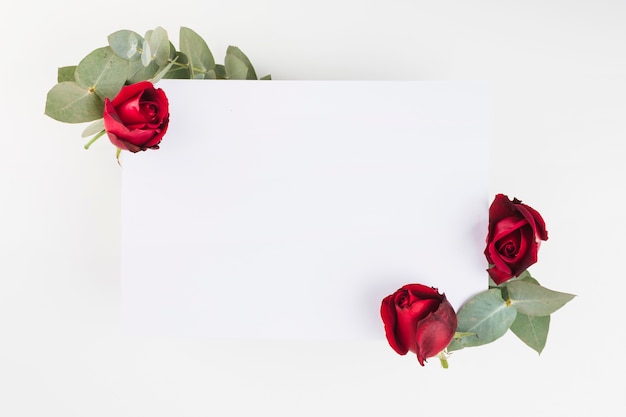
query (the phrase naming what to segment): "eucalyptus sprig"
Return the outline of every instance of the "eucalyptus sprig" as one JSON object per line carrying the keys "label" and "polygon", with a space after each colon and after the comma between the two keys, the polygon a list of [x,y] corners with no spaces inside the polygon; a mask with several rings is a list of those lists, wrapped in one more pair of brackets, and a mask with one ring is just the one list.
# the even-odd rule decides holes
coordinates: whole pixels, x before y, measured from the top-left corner
{"label": "eucalyptus sprig", "polygon": [[[124,86],[147,80],[156,83],[162,78],[204,80],[259,80],[252,64],[246,55],[236,46],[228,46],[223,64],[217,64],[210,49],[204,39],[190,28],[181,26],[179,36],[179,50],[172,44],[165,29],[160,26],[142,36],[132,30],[118,30],[107,37],[108,45],[95,49],[81,60],[78,65],[58,68],[57,84],[50,89],[47,95],[45,110],[46,115],[58,121],[69,123],[95,122],[84,130],[83,137],[96,135],[85,145],[86,149],[96,139],[103,134],[102,121],[105,98],[113,99]],[[268,81],[272,77],[268,75],[261,78]]]}
{"label": "eucalyptus sprig", "polygon": [[448,352],[474,346],[483,345],[494,341],[501,337],[509,330],[527,345],[538,353],[542,351],[546,344],[549,328],[551,314],[555,312],[573,299],[576,295],[551,290],[540,285],[527,269],[522,274],[499,285],[490,280],[489,289],[477,294],[461,307],[457,313],[458,327],[454,338],[447,348]]}

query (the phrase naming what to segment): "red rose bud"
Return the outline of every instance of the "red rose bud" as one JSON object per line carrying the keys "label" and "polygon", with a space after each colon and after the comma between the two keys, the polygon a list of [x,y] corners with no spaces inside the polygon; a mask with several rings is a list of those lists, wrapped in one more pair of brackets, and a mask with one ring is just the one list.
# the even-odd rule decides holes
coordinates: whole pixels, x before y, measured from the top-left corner
{"label": "red rose bud", "polygon": [[524,272],[528,267],[537,262],[537,255],[541,241],[548,240],[548,235],[543,218],[536,210],[516,199],[510,200],[506,195],[497,194],[489,209],[489,221],[487,243],[484,253],[490,265],[488,272],[493,281],[498,285]]}
{"label": "red rose bud", "polygon": [[398,354],[403,355],[410,351],[416,354],[418,362],[423,366],[426,359],[436,356],[446,348],[453,338],[457,327],[457,317],[452,305],[448,302],[444,294],[439,294],[438,289],[418,284],[407,284],[391,295],[384,298],[381,305],[381,315],[384,325],[387,340],[390,345]]}
{"label": "red rose bud", "polygon": [[167,130],[169,119],[169,113],[168,100],[163,90],[154,88],[153,84],[147,80],[124,87],[113,100],[105,99],[104,115],[103,116],[105,129],[110,140],[117,147],[134,153],[148,149],[158,149],[161,140]]}

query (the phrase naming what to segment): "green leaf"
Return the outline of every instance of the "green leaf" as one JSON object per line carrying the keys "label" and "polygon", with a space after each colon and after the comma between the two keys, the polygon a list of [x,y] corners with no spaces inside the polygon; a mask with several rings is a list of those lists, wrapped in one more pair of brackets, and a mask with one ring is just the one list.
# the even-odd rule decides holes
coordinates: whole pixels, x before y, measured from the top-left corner
{"label": "green leaf", "polygon": [[[144,66],[148,66],[152,61],[156,61],[157,65],[161,67],[167,64],[170,53],[170,44],[166,30],[159,26],[153,30],[147,31],[144,38],[144,53],[141,58]],[[149,55],[149,59],[144,61],[144,55]]]}
{"label": "green leaf", "polygon": [[214,68],[208,72],[207,77],[205,78],[212,79],[227,79],[224,65],[216,64]]}
{"label": "green leaf", "polygon": [[127,83],[131,84],[150,79],[158,72],[159,72],[160,68],[155,61],[150,62],[148,66],[144,66],[141,61],[130,61],[129,64],[129,71]]}
{"label": "green leaf", "polygon": [[95,50],[86,56],[79,64],[76,69],[75,75],[77,84],[88,89],[94,90],[97,95],[102,99],[115,97],[125,83],[127,79],[129,68],[128,62],[120,58],[107,46]]}
{"label": "green leaf", "polygon": [[67,67],[62,67],[58,68],[57,80],[60,84],[60,82],[69,81],[75,81],[74,77],[75,69],[76,71],[76,66],[65,66]]}
{"label": "green leaf", "polygon": [[89,125],[85,128],[81,135],[84,138],[89,137],[98,133],[105,129],[104,126],[104,119],[100,118]]}
{"label": "green leaf", "polygon": [[175,63],[176,61],[174,60],[164,67],[159,70],[153,77],[151,80],[152,84],[156,83],[164,77],[169,71]]}
{"label": "green leaf", "polygon": [[150,46],[151,45],[147,42],[146,42],[141,53],[140,61],[142,65],[146,67],[149,66],[152,61],[152,54]]}
{"label": "green leaf", "polygon": [[238,48],[234,46],[228,46],[225,59],[225,67],[227,79],[246,80],[257,80],[257,75],[251,63],[245,54]]}
{"label": "green leaf", "polygon": [[170,60],[175,62],[175,64],[171,66],[167,73],[162,77],[168,79],[190,79],[190,73],[187,56],[181,52],[173,51],[175,54],[170,56]]}
{"label": "green leaf", "polygon": [[508,290],[509,303],[516,308],[521,313],[532,316],[546,316],[551,314],[573,299],[576,295],[554,291],[528,281],[510,281],[506,286]]}
{"label": "green leaf", "polygon": [[535,316],[530,316],[518,312],[517,316],[510,328],[513,333],[526,344],[540,354],[546,344],[549,328],[550,320],[550,316],[543,316],[539,317]]}
{"label": "green leaf", "polygon": [[517,312],[515,308],[509,307],[502,297],[499,289],[490,289],[480,293],[473,297],[464,305],[460,309],[457,314],[458,325],[456,331],[458,333],[470,333],[472,334],[453,339],[453,343],[448,346],[449,351],[456,350],[466,347],[483,345],[494,341],[504,335],[515,319]]}
{"label": "green leaf", "polygon": [[46,101],[45,114],[54,119],[62,122],[71,123],[79,123],[92,121],[103,117],[104,104],[101,98],[96,95],[92,90],[79,85],[73,81],[58,83],[48,92]]}
{"label": "green leaf", "polygon": [[205,76],[209,71],[215,67],[215,63],[214,58],[207,44],[197,33],[190,29],[185,27],[181,27],[179,36],[180,40],[180,52],[187,56],[190,70],[190,78],[193,79],[205,78]]}
{"label": "green leaf", "polygon": [[126,60],[137,61],[140,59],[143,47],[144,39],[136,32],[128,30],[121,30],[113,33],[108,36],[109,48],[119,57]]}
{"label": "green leaf", "polygon": [[528,273],[529,274],[522,276],[521,274],[520,276],[520,280],[527,282],[534,283],[532,284],[540,285],[539,282]]}
{"label": "green leaf", "polygon": [[259,80],[271,80],[272,78],[271,79],[271,74],[269,74],[264,76]]}

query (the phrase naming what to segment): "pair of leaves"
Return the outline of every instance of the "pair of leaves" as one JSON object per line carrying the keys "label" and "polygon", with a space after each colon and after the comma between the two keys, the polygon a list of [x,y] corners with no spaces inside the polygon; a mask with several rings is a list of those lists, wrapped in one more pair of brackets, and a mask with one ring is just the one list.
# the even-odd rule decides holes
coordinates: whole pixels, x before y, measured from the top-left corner
{"label": "pair of leaves", "polygon": [[129,70],[129,62],[118,57],[109,47],[102,47],[93,51],[84,58],[77,66],[60,68],[58,72],[58,83],[48,92],[45,113],[53,119],[69,123],[78,123],[91,121],[102,117],[104,105],[103,97],[114,97],[124,85],[127,79]]}
{"label": "pair of leaves", "polygon": [[457,334],[448,347],[448,352],[468,347],[483,345],[494,341],[504,335],[509,329],[519,338],[530,347],[540,354],[546,344],[550,321],[550,315],[575,297],[571,294],[555,291],[542,287],[527,271],[516,279],[508,281],[500,286],[494,287],[478,294],[469,300],[457,313],[458,324],[457,329]]}

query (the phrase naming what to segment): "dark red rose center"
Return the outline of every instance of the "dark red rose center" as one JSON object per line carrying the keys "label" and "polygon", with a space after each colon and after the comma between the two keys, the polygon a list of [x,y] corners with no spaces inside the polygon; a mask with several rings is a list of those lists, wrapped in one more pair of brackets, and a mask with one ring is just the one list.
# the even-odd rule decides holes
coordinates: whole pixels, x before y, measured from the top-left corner
{"label": "dark red rose center", "polygon": [[519,252],[520,244],[522,236],[520,230],[516,230],[497,242],[496,243],[496,248],[499,254],[504,258],[512,259],[516,257]]}
{"label": "dark red rose center", "polygon": [[148,123],[153,123],[158,121],[158,117],[159,113],[158,111],[158,107],[155,103],[151,102],[143,102],[139,104],[141,109],[142,114],[144,114]]}
{"label": "dark red rose center", "polygon": [[496,244],[496,249],[502,258],[506,262],[510,262],[514,260],[519,254],[522,241],[522,234],[520,230],[516,230],[509,234],[503,239],[499,240]]}
{"label": "dark red rose center", "polygon": [[509,217],[502,220],[496,224],[495,229],[496,239],[494,243],[497,252],[505,262],[511,262],[518,256],[525,246],[524,239],[524,229],[529,229],[527,220],[513,217]]}

